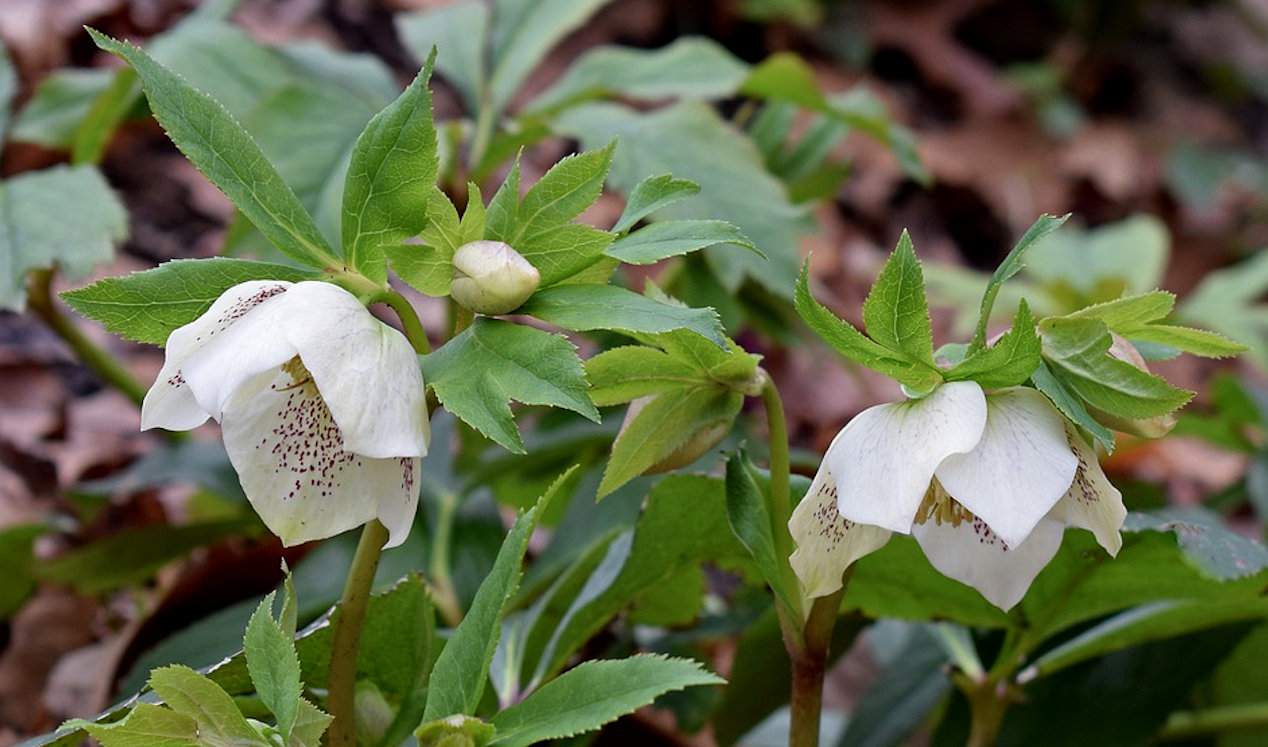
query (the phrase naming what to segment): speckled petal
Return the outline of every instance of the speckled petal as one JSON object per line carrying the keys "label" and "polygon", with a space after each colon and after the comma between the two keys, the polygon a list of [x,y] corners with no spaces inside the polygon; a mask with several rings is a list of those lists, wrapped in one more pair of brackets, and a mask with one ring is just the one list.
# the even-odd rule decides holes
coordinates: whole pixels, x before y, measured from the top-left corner
{"label": "speckled petal", "polygon": [[373,317],[355,297],[338,286],[321,282],[300,282],[289,292],[289,302],[304,313],[288,314],[283,320],[283,333],[289,346],[295,349],[315,380],[344,437],[344,448],[358,454],[378,458],[426,455],[430,435],[421,372],[417,355],[403,334]]}
{"label": "speckled petal", "polygon": [[825,462],[820,468],[805,496],[794,511],[788,524],[796,549],[790,557],[790,563],[801,584],[804,596],[811,599],[831,594],[841,587],[844,571],[856,560],[880,548],[889,540],[891,533],[885,529],[852,523],[839,515],[837,508],[837,482]]}
{"label": "speckled petal", "polygon": [[182,369],[187,359],[207,345],[219,341],[225,330],[239,322],[260,305],[286,292],[293,284],[283,281],[249,281],[229,288],[197,319],[173,331],[166,342],[164,365],[143,401],[141,424],[143,430],[157,427],[172,430],[189,430],[208,420],[209,412],[200,406],[190,389]]}
{"label": "speckled petal", "polygon": [[1068,491],[1054,507],[1051,516],[1065,524],[1089,530],[1094,534],[1098,542],[1111,556],[1115,556],[1122,547],[1121,528],[1127,514],[1120,491],[1111,484],[1099,464],[1095,451],[1078,433],[1074,426],[1067,422],[1066,430],[1071,450],[1078,460],[1078,467],[1073,483]]}
{"label": "speckled petal", "polygon": [[226,448],[247,496],[267,527],[288,546],[336,535],[380,516],[391,531],[390,546],[402,543],[409,532],[418,495],[418,458],[404,457],[374,459],[343,450],[343,437],[312,379],[304,375],[302,367],[291,366],[288,371],[298,371],[302,378],[296,382],[291,372],[279,369],[255,376],[237,389],[226,405],[221,422]]}

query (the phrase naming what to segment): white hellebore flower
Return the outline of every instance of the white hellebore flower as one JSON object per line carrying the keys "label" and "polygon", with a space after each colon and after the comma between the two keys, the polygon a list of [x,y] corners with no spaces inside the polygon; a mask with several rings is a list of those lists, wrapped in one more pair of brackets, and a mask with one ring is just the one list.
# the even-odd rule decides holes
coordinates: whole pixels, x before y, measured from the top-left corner
{"label": "white hellebore flower", "polygon": [[212,418],[221,423],[225,447],[247,496],[265,524],[289,546],[337,534],[377,518],[390,530],[389,547],[403,542],[416,514],[421,456],[426,454],[430,435],[421,374],[415,352],[401,333],[379,321],[348,291],[326,282],[247,281],[225,291],[200,318],[172,332],[167,341],[165,363],[142,406],[142,429],[189,430]]}
{"label": "white hellebore flower", "polygon": [[1089,529],[1112,556],[1122,547],[1119,531],[1126,514],[1121,495],[1104,476],[1094,451],[1039,391],[1015,386],[986,394],[976,382],[955,382],[942,385],[925,398],[870,407],[849,422],[833,440],[807,494],[788,523],[797,547],[790,560],[808,598],[829,595],[841,587],[843,572],[852,562],[886,544],[892,531],[914,535],[932,565],[943,574],[975,587],[990,603],[1007,610],[1021,600],[1033,579],[1058,551],[1065,525]]}

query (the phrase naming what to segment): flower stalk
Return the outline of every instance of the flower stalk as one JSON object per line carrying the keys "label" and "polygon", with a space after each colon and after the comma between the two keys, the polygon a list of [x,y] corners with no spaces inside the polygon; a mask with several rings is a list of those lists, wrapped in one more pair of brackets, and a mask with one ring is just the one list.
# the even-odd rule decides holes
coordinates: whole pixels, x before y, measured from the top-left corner
{"label": "flower stalk", "polygon": [[330,747],[356,747],[355,702],[356,669],[361,631],[364,621],[370,592],[383,548],[388,539],[388,531],[378,519],[369,521],[364,527],[345,584],[341,599],[339,615],[334,624],[328,682],[327,708],[333,717],[327,736]]}
{"label": "flower stalk", "polygon": [[44,323],[68,345],[77,358],[102,380],[122,393],[139,406],[145,397],[145,387],[117,360],[90,340],[58,307],[51,291],[53,273],[52,269],[36,269],[28,275],[28,306]]}

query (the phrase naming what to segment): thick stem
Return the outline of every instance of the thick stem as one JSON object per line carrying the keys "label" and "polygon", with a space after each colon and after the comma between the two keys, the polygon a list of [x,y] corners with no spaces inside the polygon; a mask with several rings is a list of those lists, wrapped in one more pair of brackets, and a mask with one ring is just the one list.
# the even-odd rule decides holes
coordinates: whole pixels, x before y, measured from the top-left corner
{"label": "thick stem", "polygon": [[964,690],[970,706],[971,722],[970,733],[966,747],[992,747],[996,744],[1005,713],[1009,704],[1009,699],[996,683],[988,679],[980,682]]}
{"label": "thick stem", "polygon": [[329,747],[356,747],[354,698],[360,634],[372,585],[383,547],[390,534],[379,520],[372,520],[365,525],[350,569],[346,579],[338,616],[334,623],[329,671],[327,708],[333,717],[327,736]]}
{"label": "thick stem", "polygon": [[31,271],[28,280],[28,304],[31,310],[70,347],[75,356],[101,379],[121,392],[139,406],[145,397],[145,389],[126,368],[107,352],[92,342],[58,307],[51,291],[53,271],[48,269]]}
{"label": "thick stem", "polygon": [[792,683],[791,690],[789,747],[815,747],[819,744],[823,685],[830,645],[844,588],[831,595],[816,599],[811,608],[804,630],[804,641],[801,647],[791,651],[792,663]]}

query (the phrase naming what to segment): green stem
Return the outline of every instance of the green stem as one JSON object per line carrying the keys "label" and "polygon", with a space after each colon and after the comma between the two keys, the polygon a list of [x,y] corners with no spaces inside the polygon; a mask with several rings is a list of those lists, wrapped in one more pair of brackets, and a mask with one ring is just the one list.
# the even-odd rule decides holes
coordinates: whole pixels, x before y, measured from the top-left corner
{"label": "green stem", "polygon": [[365,524],[341,597],[339,614],[334,622],[328,678],[327,708],[333,717],[327,736],[328,747],[355,747],[356,743],[354,695],[360,635],[373,582],[383,547],[389,536],[387,529],[376,519]]}
{"label": "green stem", "polygon": [[1181,740],[1227,732],[1257,729],[1268,729],[1268,702],[1219,706],[1202,710],[1173,713],[1161,731],[1160,738],[1164,740]]}
{"label": "green stem", "polygon": [[49,269],[39,269],[31,272],[28,278],[28,306],[37,316],[70,347],[76,357],[102,380],[124,394],[139,406],[145,398],[145,389],[123,365],[106,351],[92,342],[58,307],[51,291],[53,271]]}
{"label": "green stem", "polygon": [[831,640],[845,586],[830,596],[816,598],[811,608],[804,630],[804,643],[790,652],[792,664],[789,747],[817,747],[819,743],[823,685]]}
{"label": "green stem", "polygon": [[1009,704],[1008,698],[1001,693],[996,683],[988,679],[976,682],[967,687],[962,687],[970,705],[971,725],[969,738],[965,747],[992,747],[996,744],[1005,713]]}
{"label": "green stem", "polygon": [[454,302],[453,307],[452,331],[450,336],[456,336],[468,328],[474,322],[474,313],[470,310]]}
{"label": "green stem", "polygon": [[450,572],[449,557],[453,525],[457,504],[457,495],[450,491],[446,491],[440,498],[439,508],[430,561],[430,571],[434,602],[445,622],[452,627],[456,627],[463,617],[461,608],[458,603]]}
{"label": "green stem", "polygon": [[778,555],[787,566],[787,559],[793,552],[793,541],[787,525],[791,515],[789,444],[785,413],[781,397],[772,380],[768,376],[760,392],[767,418],[770,455],[770,488],[772,504],[771,511],[772,530]]}
{"label": "green stem", "polygon": [[375,294],[369,299],[369,303],[379,302],[384,303],[392,308],[400,320],[406,338],[420,355],[431,353],[431,347],[426,333],[414,309],[407,299],[398,292],[388,289]]}

